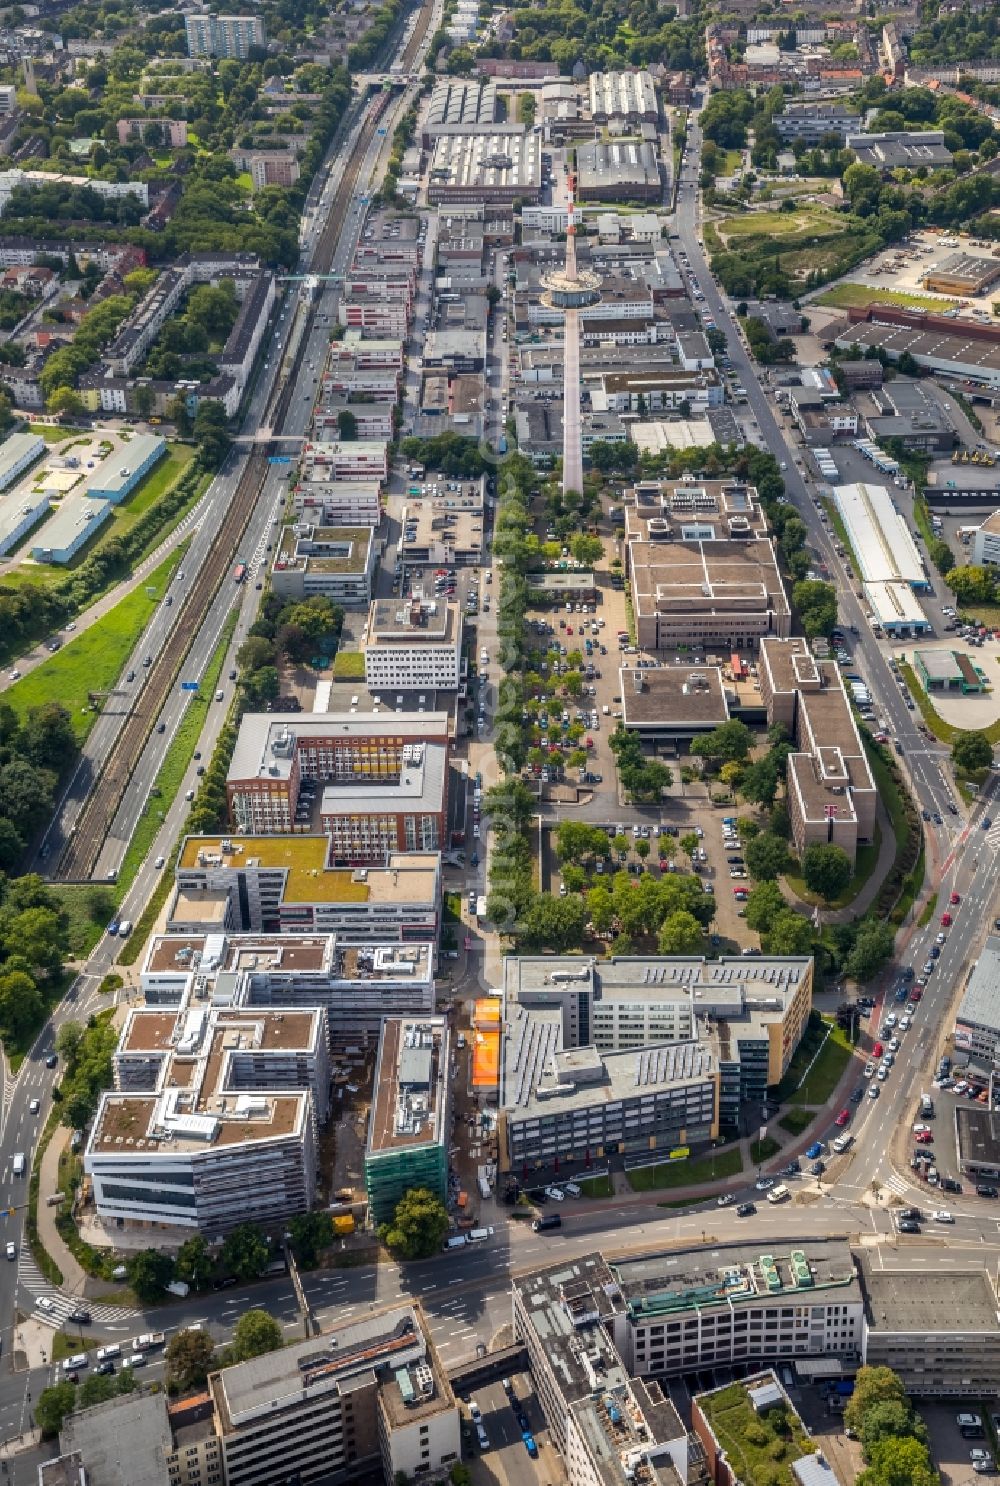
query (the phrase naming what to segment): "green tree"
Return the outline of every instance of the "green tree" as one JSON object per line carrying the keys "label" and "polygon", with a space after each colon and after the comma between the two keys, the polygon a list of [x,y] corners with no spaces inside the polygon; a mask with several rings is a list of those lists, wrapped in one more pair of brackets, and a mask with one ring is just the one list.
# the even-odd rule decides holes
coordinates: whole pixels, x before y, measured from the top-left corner
{"label": "green tree", "polygon": [[903,1402],[895,1398],[887,1398],[870,1406],[865,1412],[860,1433],[862,1448],[866,1458],[871,1459],[872,1450],[881,1439],[891,1436],[902,1437],[914,1437],[927,1444],[926,1426],[915,1414],[908,1401]]}
{"label": "green tree", "polygon": [[971,564],[967,566],[952,568],[947,575],[947,582],[959,604],[966,605],[993,601],[996,593],[996,579],[992,569],[978,565]]}
{"label": "green tree", "polygon": [[46,398],[46,410],[55,416],[63,415],[73,417],[80,416],[84,411],[84,404],[81,395],[71,387],[63,385],[54,389]]}
{"label": "green tree", "polygon": [[763,832],[746,843],[744,850],[748,871],[753,878],[758,881],[773,880],[787,869],[789,862],[787,843],[769,832]]}
{"label": "green tree", "polygon": [[952,744],[951,755],[956,768],[965,773],[974,773],[990,766],[993,758],[993,748],[988,736],[982,731],[973,730],[959,732],[955,737]]}
{"label": "green tree", "polygon": [[849,856],[838,844],[817,844],[808,847],[802,856],[802,870],[805,883],[810,891],[821,896],[826,902],[831,902],[843,892],[852,878],[853,870]]}
{"label": "green tree", "polygon": [[710,733],[702,735],[691,741],[690,752],[694,755],[717,760],[721,762],[742,761],[748,756],[753,740],[749,728],[739,720],[733,719],[717,727]]}
{"label": "green tree", "polygon": [[165,1350],[166,1367],[168,1383],[182,1393],[204,1385],[214,1360],[214,1344],[208,1332],[200,1329],[182,1329],[172,1336]]}
{"label": "green tree", "polygon": [[834,586],[817,580],[801,580],[794,585],[792,595],[794,604],[800,614],[805,632],[808,637],[829,636],[837,621],[837,595]]}
{"label": "green tree", "polygon": [[628,836],[619,831],[613,839],[612,844],[616,853],[621,857],[627,855],[630,844]]}
{"label": "green tree", "polygon": [[0,1031],[11,1037],[18,1038],[38,1025],[43,1016],[44,1004],[35,982],[27,972],[20,970],[13,970],[0,976]]}
{"label": "green tree", "polygon": [[126,1262],[128,1282],[136,1296],[143,1304],[154,1304],[162,1300],[166,1285],[174,1278],[175,1266],[173,1258],[156,1250],[148,1249],[133,1253]]}
{"label": "green tree", "polygon": [[858,929],[853,947],[843,963],[846,975],[862,984],[871,981],[891,956],[894,948],[894,930],[890,924],[874,919],[865,919]]}
{"label": "green tree", "polygon": [[264,1270],[269,1260],[269,1247],[264,1235],[256,1224],[247,1221],[231,1231],[224,1240],[221,1252],[221,1261],[225,1269],[238,1279],[246,1281],[258,1277]]}
{"label": "green tree", "polygon": [[581,946],[588,914],[586,904],[580,897],[572,896],[561,898],[537,895],[521,918],[520,932],[524,943],[537,949],[549,949],[559,954]]}
{"label": "green tree", "polygon": [[691,861],[694,859],[695,854],[699,848],[700,843],[700,839],[695,832],[688,832],[679,838],[679,847]]}
{"label": "green tree", "polygon": [[859,1486],[939,1486],[940,1478],[932,1464],[927,1446],[917,1439],[886,1436],[874,1444],[871,1453],[871,1467],[858,1476]]}
{"label": "green tree", "polygon": [[378,1236],[395,1257],[405,1260],[425,1259],[440,1250],[449,1224],[447,1211],[440,1199],[426,1188],[415,1188],[405,1193],[397,1204],[391,1221],[380,1228]]}
{"label": "green tree", "polygon": [[325,1211],[312,1211],[292,1218],[289,1224],[292,1245],[300,1267],[308,1269],[316,1266],[320,1252],[331,1244],[333,1239],[333,1229],[330,1214]]}
{"label": "green tree", "polygon": [[658,938],[658,952],[662,955],[692,955],[701,953],[703,937],[701,924],[691,913],[682,910],[670,914],[661,925]]}
{"label": "green tree", "polygon": [[585,567],[591,568],[600,561],[604,553],[603,543],[600,538],[581,532],[570,541],[570,550],[574,559]]}
{"label": "green tree", "polygon": [[58,1434],[62,1427],[63,1422],[74,1410],[76,1399],[76,1389],[70,1381],[63,1381],[41,1391],[35,1406],[35,1423],[44,1438],[52,1438]]}
{"label": "green tree", "polygon": [[860,1434],[866,1416],[870,1408],[880,1403],[891,1400],[905,1405],[907,1400],[902,1380],[892,1369],[884,1366],[864,1366],[858,1370],[855,1381],[855,1389],[845,1406],[844,1417],[845,1424],[854,1429]]}
{"label": "green tree", "polygon": [[786,902],[776,881],[761,881],[750,890],[746,905],[746,921],[749,928],[760,933],[767,933],[776,919],[786,908]]}
{"label": "green tree", "polygon": [[62,1024],[57,1032],[55,1044],[57,1052],[66,1064],[72,1066],[76,1063],[84,1038],[84,1027],[79,1023],[71,1020]]}
{"label": "green tree", "polygon": [[229,1350],[232,1362],[244,1361],[280,1349],[285,1344],[280,1324],[264,1309],[254,1308],[241,1315],[234,1328],[232,1342]]}
{"label": "green tree", "polygon": [[211,1252],[205,1239],[199,1235],[193,1235],[180,1246],[176,1258],[176,1269],[178,1278],[196,1290],[204,1288],[208,1281],[213,1268],[213,1261]]}
{"label": "green tree", "polygon": [[777,795],[780,779],[780,770],[774,758],[770,754],[753,762],[744,769],[740,784],[740,793],[749,803],[771,808]]}
{"label": "green tree", "polygon": [[341,442],[353,441],[357,439],[358,426],[356,417],[350,409],[344,408],[339,411],[337,419],[338,427],[338,436]]}
{"label": "green tree", "polygon": [[813,947],[814,932],[808,919],[786,905],[784,909],[773,918],[766,935],[768,953],[778,956],[793,956],[809,954]]}
{"label": "green tree", "polygon": [[612,894],[604,885],[598,885],[591,889],[588,895],[587,902],[590,919],[593,929],[596,934],[602,935],[610,932],[614,922],[614,910]]}

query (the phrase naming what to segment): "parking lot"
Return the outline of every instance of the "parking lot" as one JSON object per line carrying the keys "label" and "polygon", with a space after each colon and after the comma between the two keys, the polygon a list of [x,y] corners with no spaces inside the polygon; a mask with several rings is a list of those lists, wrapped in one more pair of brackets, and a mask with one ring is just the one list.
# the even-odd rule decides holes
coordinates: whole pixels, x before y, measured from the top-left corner
{"label": "parking lot", "polygon": [[941,1476],[942,1486],[965,1486],[978,1477],[974,1469],[974,1460],[983,1456],[972,1456],[972,1450],[988,1453],[987,1466],[992,1456],[991,1442],[987,1432],[984,1438],[964,1438],[956,1420],[960,1411],[976,1413],[982,1421],[985,1429],[987,1421],[983,1419],[982,1406],[978,1400],[967,1404],[924,1404],[918,1409],[929,1430],[932,1459]]}

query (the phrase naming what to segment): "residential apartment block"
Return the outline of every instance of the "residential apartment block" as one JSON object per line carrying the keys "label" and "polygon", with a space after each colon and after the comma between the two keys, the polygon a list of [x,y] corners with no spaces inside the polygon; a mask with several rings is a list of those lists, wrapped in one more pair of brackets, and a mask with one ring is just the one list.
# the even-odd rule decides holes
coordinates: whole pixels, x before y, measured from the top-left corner
{"label": "residential apartment block", "polygon": [[278,834],[309,831],[313,819],[299,820],[302,785],[380,785],[398,783],[409,746],[437,745],[446,749],[450,739],[447,713],[379,713],[359,714],[352,713],[274,714],[246,713],[242,720],[227,779],[227,801],[230,819],[239,830],[253,833]]}
{"label": "residential apartment block", "polygon": [[447,1198],[451,1110],[450,1034],[447,1019],[441,1015],[427,1018],[385,1018],[382,1026],[364,1159],[365,1182],[371,1219],[378,1224],[389,1220],[405,1191],[426,1187],[444,1202]]}
{"label": "residential apartment block", "polygon": [[273,1221],[310,1209],[315,1191],[317,1122],[327,1118],[330,1082],[327,1019],[321,1008],[279,1012],[261,1009],[208,1007],[200,1002],[196,992],[176,1010],[136,1009],[128,1011],[114,1058],[114,1091],[103,1095],[84,1150],[84,1168],[92,1182],[97,1214],[106,1225],[187,1227],[214,1236],[246,1220]]}
{"label": "residential apartment block", "polygon": [[186,837],[176,869],[176,887],[167,924],[175,932],[335,933],[344,945],[434,941],[438,937],[441,888],[440,854],[392,855],[384,867],[340,868],[331,863],[330,842],[323,836]]}
{"label": "residential apartment block", "polygon": [[461,614],[456,606],[443,601],[425,601],[416,597],[373,600],[363,641],[366,684],[371,692],[388,692],[385,701],[390,701],[392,692],[458,690],[463,678],[462,638],[463,628]]}
{"label": "residential apartment block", "polygon": [[798,749],[788,757],[787,770],[787,794],[794,846],[799,856],[812,844],[835,844],[844,848],[853,864],[859,844],[874,840],[877,789],[837,665],[831,661],[816,660],[803,636],[786,639],[763,639],[760,646],[759,679],[769,725],[783,725]]}
{"label": "residential apartment block", "polygon": [[262,50],[266,45],[266,29],[263,19],[257,16],[220,16],[212,14],[188,14],[184,17],[188,53],[190,57],[207,56],[242,60],[248,58],[252,50]]}

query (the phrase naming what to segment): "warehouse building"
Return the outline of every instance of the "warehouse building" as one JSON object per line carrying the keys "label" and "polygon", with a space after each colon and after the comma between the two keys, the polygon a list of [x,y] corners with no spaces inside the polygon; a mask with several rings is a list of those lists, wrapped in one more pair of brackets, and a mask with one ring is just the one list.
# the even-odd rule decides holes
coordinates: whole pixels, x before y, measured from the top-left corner
{"label": "warehouse building", "polygon": [[933,393],[918,382],[904,379],[896,379],[870,393],[871,402],[879,409],[878,414],[866,416],[865,425],[870,438],[884,444],[887,439],[897,439],[905,449],[928,454],[949,451],[955,446],[956,434],[952,421],[945,409]]}
{"label": "warehouse building", "polygon": [[864,591],[870,610],[873,624],[881,627],[885,634],[900,639],[933,633],[933,626],[921,607],[912,589],[907,583],[886,581],[865,583]]}
{"label": "warehouse building", "polygon": [[658,202],[663,192],[655,146],[651,141],[582,141],[577,148],[577,199],[582,202],[589,201],[625,202],[636,201]]}
{"label": "warehouse building", "polygon": [[860,482],[833,487],[832,494],[858,565],[860,578],[866,584],[904,584],[918,592],[927,591],[931,586],[924,564],[911,533],[886,487]]}
{"label": "warehouse building", "polygon": [[817,660],[803,637],[762,640],[760,648],[759,679],[762,699],[766,705],[768,726],[782,725],[797,747],[787,760],[787,797],[795,852],[800,856],[812,844],[837,844],[855,863],[858,845],[874,840],[877,789],[844,687],[840,671],[834,662]]}
{"label": "warehouse building", "polygon": [[517,199],[530,205],[537,203],[541,192],[541,139],[537,134],[512,135],[485,132],[476,134],[442,135],[435,140],[428,171],[428,200],[431,205],[444,205],[461,202],[510,203]]}
{"label": "warehouse building", "polygon": [[38,538],[33,541],[30,554],[36,561],[61,565],[70,562],[113,515],[114,507],[110,501],[94,499],[80,493],[64,497]]}
{"label": "warehouse building", "polygon": [[9,488],[46,450],[48,446],[42,436],[27,432],[19,432],[10,435],[0,446],[0,492]]}
{"label": "warehouse building", "polygon": [[231,836],[224,837],[186,836],[176,868],[176,887],[167,922],[171,932],[337,933],[343,944],[357,945],[436,940],[439,924],[441,862],[439,853],[392,855],[384,867],[338,868],[330,862],[330,842],[323,836]]}
{"label": "warehouse building", "polygon": [[620,132],[625,125],[633,127],[643,122],[656,124],[659,114],[656,89],[651,73],[644,68],[634,71],[594,72],[589,79],[590,116],[595,124],[609,124]]}
{"label": "warehouse building", "polygon": [[1000,259],[960,252],[949,256],[943,262],[928,269],[924,274],[921,281],[926,289],[943,294],[956,294],[969,297],[977,297],[987,292],[1000,278]]}
{"label": "warehouse building", "polygon": [[[507,132],[497,129],[498,100],[496,82],[491,79],[441,77],[435,82],[423,127],[423,149],[431,149],[435,140],[443,135],[494,132]],[[510,123],[510,132],[524,133],[524,124]]]}
{"label": "warehouse building", "polygon": [[840,349],[855,348],[863,353],[870,348],[881,349],[892,362],[908,352],[920,366],[932,372],[969,381],[989,390],[1000,390],[1000,331],[994,326],[958,322],[944,317],[899,309],[894,306],[878,304],[860,310],[848,310],[848,326],[836,333],[835,344]]}
{"label": "warehouse building", "polygon": [[23,539],[51,508],[51,502],[47,493],[15,493],[8,499],[0,500],[0,557],[5,556],[16,548]]}
{"label": "warehouse building", "polygon": [[427,1188],[444,1202],[447,1198],[451,1114],[450,1033],[446,1017],[437,1015],[426,1019],[385,1017],[382,1026],[364,1159],[365,1182],[371,1220],[378,1225],[391,1219],[400,1197],[413,1188]]}
{"label": "warehouse building", "polygon": [[135,434],[128,442],[122,444],[85,478],[84,488],[88,496],[118,505],[126,499],[145,476],[167,453],[167,440],[157,435]]}

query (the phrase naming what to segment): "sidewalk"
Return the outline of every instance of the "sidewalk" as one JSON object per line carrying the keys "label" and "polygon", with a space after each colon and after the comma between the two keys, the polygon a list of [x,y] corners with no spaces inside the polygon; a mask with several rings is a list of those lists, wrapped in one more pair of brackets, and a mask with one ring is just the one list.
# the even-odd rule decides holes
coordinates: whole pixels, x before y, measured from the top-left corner
{"label": "sidewalk", "polygon": [[89,1277],[66,1245],[56,1226],[57,1206],[47,1206],[46,1197],[58,1190],[58,1176],[59,1160],[71,1137],[70,1129],[58,1126],[46,1148],[41,1162],[37,1217],[37,1226],[40,1242],[63,1273],[63,1291],[75,1295],[85,1294]]}

